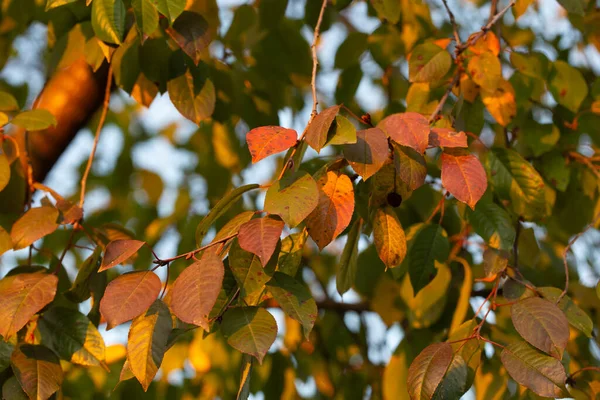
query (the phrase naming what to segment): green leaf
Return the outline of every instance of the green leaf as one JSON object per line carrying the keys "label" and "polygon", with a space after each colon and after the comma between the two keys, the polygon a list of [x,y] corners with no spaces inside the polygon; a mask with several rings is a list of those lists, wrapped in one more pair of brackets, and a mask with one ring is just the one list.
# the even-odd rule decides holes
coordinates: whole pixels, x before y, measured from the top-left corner
{"label": "green leaf", "polygon": [[467,381],[468,371],[467,365],[464,359],[459,355],[455,355],[452,360],[441,383],[440,383],[435,392],[433,398],[434,400],[449,399],[459,399],[470,388],[466,386]]}
{"label": "green leaf", "polygon": [[196,245],[201,246],[204,238],[215,221],[224,214],[241,198],[243,194],[249,191],[261,187],[257,184],[249,184],[247,185],[241,186],[231,191],[219,200],[215,206],[210,211],[202,220],[195,231]]}
{"label": "green leaf", "polygon": [[0,111],[11,111],[18,110],[19,108],[18,103],[14,96],[8,92],[0,91]]}
{"label": "green leaf", "polygon": [[187,267],[178,277],[174,283],[171,290],[171,308],[173,312],[178,318],[187,323],[201,326],[205,331],[209,331],[209,322],[208,317],[215,304],[223,283],[224,273],[224,266],[221,257],[213,251],[205,251],[200,260]]}
{"label": "green leaf", "polygon": [[517,341],[507,346],[501,353],[501,361],[510,375],[515,381],[531,390],[540,396],[546,397],[559,398],[564,397],[565,392],[563,390],[567,377],[563,366],[560,361],[552,357],[546,355],[540,352],[525,342],[521,341]]}
{"label": "green leaf", "polygon": [[411,190],[415,190],[424,184],[427,173],[427,167],[424,157],[416,151],[409,147],[399,145],[394,143],[394,161],[396,169],[401,180],[408,185]]}
{"label": "green leaf", "polygon": [[[569,323],[574,327],[584,333],[587,337],[592,338],[593,324],[592,319],[568,296],[565,294],[557,305],[560,310],[564,313]],[[539,293],[550,302],[555,304],[562,292],[560,289],[552,287],[538,287],[537,289]]]}
{"label": "green leaf", "polygon": [[159,19],[157,11],[151,0],[132,0],[132,4],[136,25],[139,35],[142,39],[142,44],[146,37],[151,35],[158,27]]}
{"label": "green leaf", "polygon": [[7,276],[0,281],[0,318],[3,322],[0,326],[0,333],[6,341],[27,324],[33,315],[37,313],[54,299],[57,288],[58,279],[55,275],[51,275],[41,272],[31,273],[18,274]]}
{"label": "green leaf", "polygon": [[271,314],[263,308],[255,307],[239,307],[230,309],[224,314],[221,329],[228,343],[233,347],[242,352],[256,357],[261,365],[264,357],[271,346],[274,342],[277,335],[277,323]]}
{"label": "green leaf", "polygon": [[534,346],[543,351],[560,360],[569,339],[569,328],[567,319],[558,307],[553,302],[536,297],[531,297],[523,300],[519,301],[511,306],[511,317],[514,327],[525,340]]}
{"label": "green leaf", "polygon": [[265,285],[272,277],[276,266],[277,258],[273,257],[265,267],[263,267],[258,256],[242,249],[239,245],[238,241],[234,240],[229,253],[229,266],[237,282],[240,289],[240,297],[245,300],[249,305],[257,300],[261,294]]}
{"label": "green leaf", "polygon": [[527,221],[539,219],[546,215],[546,204],[543,180],[536,170],[520,154],[513,150],[501,148],[495,148],[487,153],[486,159],[484,164],[488,174],[488,180],[497,196],[501,199],[509,201],[509,206],[517,215],[521,216]]}
{"label": "green leaf", "polygon": [[94,0],[92,4],[92,13],[91,18],[93,30],[98,38],[105,42],[116,44],[121,44],[125,29],[125,25],[126,9],[123,0]]}
{"label": "green leaf", "polygon": [[102,365],[105,360],[105,346],[104,341],[98,330],[89,320],[86,316],[75,310],[58,307],[53,307],[42,315],[38,322],[43,344],[55,351],[61,358],[76,364],[87,366]]}
{"label": "green leaf", "polygon": [[339,47],[336,52],[334,66],[339,69],[346,69],[359,61],[361,56],[367,48],[368,40],[368,35],[360,32],[350,32],[344,41]]}
{"label": "green leaf", "polygon": [[464,339],[471,336],[471,335],[478,324],[478,320],[472,319],[465,322],[453,331],[450,334],[447,341],[452,345],[455,356],[459,355],[464,359],[467,364],[467,371],[466,388],[471,387],[475,379],[475,375],[481,361],[481,355],[483,348],[483,344],[478,340],[459,341],[460,339]]}
{"label": "green leaf", "polygon": [[413,361],[408,372],[407,383],[408,389],[411,399],[423,400],[427,399],[431,399],[444,376],[453,359],[453,353],[451,345],[447,343],[437,343],[427,346]]}
{"label": "green leaf", "polygon": [[566,62],[559,60],[554,62],[549,78],[549,82],[548,87],[553,96],[556,101],[574,113],[578,111],[583,101],[588,93],[588,86],[583,76],[580,71]]}
{"label": "green leaf", "polygon": [[65,294],[71,300],[78,303],[86,300],[91,297],[90,284],[91,278],[98,272],[99,265],[102,248],[99,246],[94,249],[94,251],[81,265],[72,286]]}
{"label": "green leaf", "polygon": [[26,392],[30,399],[38,399],[43,400],[47,399],[60,388],[63,380],[63,372],[58,357],[49,349],[41,345],[37,345],[21,344],[13,353],[11,357],[12,368],[14,373],[22,388]]}
{"label": "green leaf", "polygon": [[29,400],[29,398],[22,388],[20,384],[15,376],[12,376],[6,380],[2,386],[2,393],[3,399],[20,400]]}
{"label": "green leaf", "polygon": [[536,166],[547,182],[551,183],[556,189],[562,192],[566,191],[570,181],[571,174],[571,170],[568,165],[566,159],[559,150],[554,150],[545,154],[537,161]]}
{"label": "green leaf", "polygon": [[41,130],[46,129],[52,126],[56,127],[57,123],[56,119],[48,110],[42,109],[34,109],[36,110],[25,111],[18,114],[11,120],[11,123],[18,126],[30,131]]}
{"label": "green leaf", "polygon": [[284,312],[289,316],[302,324],[305,338],[309,340],[309,336],[318,315],[317,305],[310,292],[305,286],[292,277],[280,272],[276,272],[268,283],[267,287]]}
{"label": "green leaf", "polygon": [[73,3],[78,1],[80,0],[47,0],[45,11],[61,6]]}
{"label": "green leaf", "polygon": [[194,61],[195,65],[199,64],[202,54],[208,47],[212,39],[208,23],[204,17],[197,13],[189,11],[184,11],[174,22],[171,28],[167,29],[167,33],[171,36],[184,52]]}
{"label": "green leaf", "polygon": [[242,363],[240,383],[236,400],[248,400],[250,393],[250,387],[252,372],[252,359],[250,355],[244,354],[242,357]]}
{"label": "green leaf", "polygon": [[335,122],[331,124],[328,132],[326,145],[339,145],[357,143],[357,138],[356,129],[354,125],[345,117],[341,115],[337,115],[335,118]]}
{"label": "green leaf", "polygon": [[428,283],[432,281],[436,274],[435,261],[445,262],[448,257],[450,249],[449,243],[446,232],[440,225],[434,224],[428,224],[419,229],[410,242],[409,248],[407,256],[409,277],[415,294],[425,287]]}
{"label": "green leaf", "polygon": [[396,24],[400,20],[401,10],[401,5],[398,1],[394,0],[370,0],[371,4],[376,11],[380,19],[384,19],[388,21],[392,24]]}
{"label": "green leaf", "polygon": [[468,63],[468,69],[473,81],[483,89],[481,90],[492,92],[497,89],[499,82],[502,78],[502,67],[499,58],[490,51],[485,51],[483,53],[473,56]]}
{"label": "green leaf", "polygon": [[307,144],[309,145],[319,153],[322,148],[326,145],[330,128],[334,120],[340,109],[340,106],[334,105],[318,113],[307,128],[305,138]]}
{"label": "green leaf", "polygon": [[279,215],[291,229],[300,224],[314,210],[318,203],[319,192],[315,180],[307,173],[303,171],[299,171],[292,174],[287,175],[272,184],[267,191],[264,204],[264,211],[273,214]]}
{"label": "green leaf", "polygon": [[409,78],[410,82],[435,82],[441,80],[449,70],[452,63],[452,59],[449,53],[445,50],[433,43],[426,43],[417,46],[412,50],[409,61]]}
{"label": "green leaf", "polygon": [[13,352],[14,348],[14,344],[10,342],[5,341],[0,338],[0,374],[10,366],[10,357]]}
{"label": "green leaf", "polygon": [[583,16],[585,15],[585,8],[586,4],[585,0],[557,0],[559,4],[563,7],[570,13],[571,13]]}
{"label": "green leaf", "polygon": [[528,54],[519,53],[515,51],[510,53],[510,61],[517,70],[523,74],[535,78],[546,79],[550,70],[550,63],[547,57],[543,53],[537,52],[532,52]]}
{"label": "green leaf", "polygon": [[351,227],[341,256],[336,275],[336,287],[339,294],[342,295],[350,289],[354,284],[356,278],[358,249],[358,243],[360,238],[360,234],[362,226],[362,219],[358,218]]}
{"label": "green leaf", "polygon": [[510,216],[503,208],[492,202],[479,201],[474,211],[467,210],[467,217],[475,232],[481,236],[489,246],[496,249],[511,250],[515,240],[516,232],[511,220]]}
{"label": "green leaf", "polygon": [[172,24],[179,15],[185,10],[186,0],[151,0],[159,12],[167,18],[171,24]]}
{"label": "green leaf", "polygon": [[296,276],[296,274],[300,265],[304,246],[308,236],[307,230],[302,230],[302,231],[290,234],[281,241],[281,248],[278,259],[278,271],[285,273],[291,276]]}
{"label": "green leaf", "polygon": [[547,152],[553,149],[560,138],[560,130],[553,124],[540,124],[532,119],[527,119],[521,128],[523,142],[528,146],[535,157],[538,157]]}
{"label": "green leaf", "polygon": [[354,100],[357,90],[363,77],[363,73],[360,64],[355,64],[343,70],[339,76],[335,93],[335,102],[341,104],[351,104]]}
{"label": "green leaf", "polygon": [[113,71],[116,84],[130,95],[140,75],[141,71],[139,56],[140,50],[140,40],[137,35],[135,30],[131,30],[123,44],[117,48],[112,57],[111,62],[113,66]]}
{"label": "green leaf", "polygon": [[163,360],[164,354],[167,349],[167,342],[172,329],[172,320],[168,307],[160,300],[156,300],[146,312],[134,319],[130,327],[127,345],[127,359],[129,362],[129,367],[144,389],[146,391],[154,378]]}
{"label": "green leaf", "polygon": [[483,264],[485,276],[488,278],[495,278],[495,276],[503,271],[507,269],[508,263],[508,258],[509,254],[508,251],[499,250],[489,247],[483,252]]}
{"label": "green leaf", "polygon": [[198,87],[191,72],[188,69],[185,74],[167,82],[167,89],[172,103],[183,116],[198,124],[203,120],[209,118],[213,113],[215,107],[216,97],[215,87],[210,79],[205,79],[202,87]]}

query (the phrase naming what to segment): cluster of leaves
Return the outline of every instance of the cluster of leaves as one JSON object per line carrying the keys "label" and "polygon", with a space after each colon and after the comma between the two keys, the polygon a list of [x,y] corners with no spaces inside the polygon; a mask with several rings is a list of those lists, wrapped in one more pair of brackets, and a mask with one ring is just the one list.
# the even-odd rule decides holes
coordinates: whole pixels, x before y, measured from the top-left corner
{"label": "cluster of leaves", "polygon": [[[135,393],[134,377],[148,396],[180,398],[189,393],[207,398],[246,398],[250,392],[263,391],[266,398],[294,398],[296,380],[313,378],[322,397],[362,398],[368,386],[373,398],[458,399],[474,385],[477,398],[593,397],[599,394],[597,359],[589,349],[598,332],[591,317],[600,317],[599,292],[581,284],[565,260],[573,237],[599,221],[600,141],[598,134],[600,85],[591,71],[568,64],[568,52],[560,51],[555,61],[534,50],[534,31],[502,23],[509,9],[518,20],[532,1],[512,1],[502,10],[494,0],[488,24],[464,40],[449,8],[449,23],[435,28],[427,4],[381,0],[368,2],[368,13],[382,21],[372,34],[351,30],[336,52],[334,66],[341,71],[333,100],[317,114],[317,57],[300,31],[308,25],[314,32],[314,50],[320,34],[342,19],[350,1],[306,1],[304,20],[286,18],[287,1],[265,0],[236,8],[227,32],[219,33],[219,9],[214,1],[154,0],[8,0],[1,11],[10,33],[0,38],[8,44],[35,20],[48,24],[51,72],[83,59],[100,77],[107,64],[111,80],[138,103],[108,113],[107,121],[123,131],[124,145],[112,174],[91,173],[92,187],[109,189],[111,202],[107,208],[84,215],[85,178],[79,202],[33,180],[28,152],[10,130],[44,131],[50,139],[56,119],[42,108],[22,112],[17,89],[3,82],[0,102],[0,253],[29,248],[29,253],[0,280],[0,377],[3,398],[49,398],[59,390],[68,397],[95,390],[109,396],[116,385],[120,397]],[[159,133],[176,149],[199,155],[168,216],[157,211],[165,185],[158,174],[133,166],[134,145],[153,138],[136,120],[137,105],[149,106],[159,93],[167,93],[179,113],[200,126],[189,140],[179,140],[169,126]],[[399,325],[405,335],[386,366],[372,360],[371,328],[361,318],[371,310],[388,326]],[[385,109],[365,114],[355,96],[364,74],[359,60],[367,53],[385,73],[374,80],[388,95]],[[598,48],[600,32],[590,27],[600,14],[590,1],[562,0],[572,26]],[[308,86],[313,91],[313,112],[302,133],[278,125],[278,111],[288,106],[295,113],[303,109]],[[266,158],[285,152],[269,185],[240,181],[241,172]],[[193,211],[192,181],[204,177],[209,208],[203,215]],[[161,259],[154,250],[172,228],[179,232],[178,255]],[[128,324],[127,346],[106,346],[99,325],[109,330]],[[197,374],[178,386],[167,383],[170,371],[183,370],[186,359]],[[338,303],[328,286],[334,282],[338,293],[361,297],[359,303]],[[345,312],[360,314],[359,330],[342,317]],[[285,326],[279,325],[269,308],[283,310]],[[31,199],[35,190],[44,194],[38,204]],[[470,308],[474,297],[483,300],[477,310]],[[208,44],[226,49],[220,58]],[[164,284],[156,272],[167,270]],[[408,66],[406,78],[398,65]],[[585,142],[593,154],[580,149]]]}

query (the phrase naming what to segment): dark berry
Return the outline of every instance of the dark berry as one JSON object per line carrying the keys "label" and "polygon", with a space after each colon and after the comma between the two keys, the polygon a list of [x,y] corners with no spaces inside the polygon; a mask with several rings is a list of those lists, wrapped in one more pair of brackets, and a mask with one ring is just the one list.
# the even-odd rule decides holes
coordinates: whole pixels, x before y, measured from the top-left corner
{"label": "dark berry", "polygon": [[402,202],[402,197],[399,193],[392,192],[387,195],[387,201],[389,205],[395,208],[400,206]]}

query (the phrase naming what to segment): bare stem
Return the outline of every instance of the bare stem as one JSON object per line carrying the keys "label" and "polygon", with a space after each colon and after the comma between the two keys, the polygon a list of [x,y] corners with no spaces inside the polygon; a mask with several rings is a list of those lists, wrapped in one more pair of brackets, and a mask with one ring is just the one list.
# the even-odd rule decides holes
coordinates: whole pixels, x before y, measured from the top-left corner
{"label": "bare stem", "polygon": [[218,240],[212,242],[206,245],[186,253],[181,254],[171,258],[165,259],[161,259],[155,256],[156,260],[152,261],[159,266],[163,266],[168,264],[178,259],[184,258],[188,259],[192,257],[199,252],[207,249],[216,245],[224,242],[237,236],[238,232],[233,234],[229,235]]}
{"label": "bare stem", "polygon": [[313,66],[312,67],[311,86],[312,90],[313,104],[311,116],[316,115],[318,102],[317,98],[316,85],[316,79],[318,63],[317,50],[317,44],[320,34],[320,29],[322,21],[327,4],[327,0],[323,0],[318,19],[315,28],[313,36],[313,41],[311,46]]}
{"label": "bare stem", "polygon": [[447,3],[447,0],[442,0],[444,6],[448,14],[451,23],[453,27],[453,29],[454,37],[456,42],[456,46],[460,46],[461,42],[460,37],[458,31],[458,26],[455,20],[455,18]]}
{"label": "bare stem", "polygon": [[87,181],[95,155],[101,131],[103,127],[108,111],[109,104],[111,91],[112,81],[112,64],[109,64],[108,76],[105,90],[105,94],[104,101],[101,114],[95,134],[92,150],[89,156],[85,171],[82,178],[81,183],[81,188],[79,206],[81,208],[83,208],[84,201]]}
{"label": "bare stem", "polygon": [[438,104],[438,105],[434,111],[431,115],[429,119],[429,123],[433,123],[436,119],[440,113],[446,102],[452,90],[457,84],[459,81],[462,69],[458,68],[452,80],[445,93]]}

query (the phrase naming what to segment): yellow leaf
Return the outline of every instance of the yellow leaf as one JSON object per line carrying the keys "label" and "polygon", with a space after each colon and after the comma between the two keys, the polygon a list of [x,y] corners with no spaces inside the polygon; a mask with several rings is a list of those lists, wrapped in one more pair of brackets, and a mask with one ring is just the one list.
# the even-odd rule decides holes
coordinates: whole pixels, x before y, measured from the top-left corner
{"label": "yellow leaf", "polygon": [[470,300],[473,281],[471,267],[465,259],[458,257],[454,259],[459,262],[463,266],[464,272],[464,277],[460,292],[459,298],[454,312],[449,333],[452,334],[463,322],[470,307]]}
{"label": "yellow leaf", "polygon": [[373,232],[375,245],[379,256],[386,266],[386,268],[392,268],[398,266],[404,259],[406,255],[406,240],[404,231],[396,214],[391,207],[387,206],[386,207],[377,209],[375,215],[373,222]]}
{"label": "yellow leaf", "polygon": [[511,84],[505,80],[501,80],[496,90],[492,92],[482,91],[481,93],[483,102],[490,113],[500,125],[507,126],[516,115],[515,93]]}

